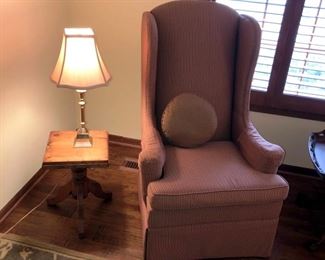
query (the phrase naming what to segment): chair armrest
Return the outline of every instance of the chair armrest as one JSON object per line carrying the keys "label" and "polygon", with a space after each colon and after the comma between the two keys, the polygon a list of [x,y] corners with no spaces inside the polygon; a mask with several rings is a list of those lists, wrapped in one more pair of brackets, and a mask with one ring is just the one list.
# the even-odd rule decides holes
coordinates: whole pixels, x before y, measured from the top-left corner
{"label": "chair armrest", "polygon": [[249,123],[247,128],[244,129],[237,140],[237,143],[241,152],[243,156],[249,163],[255,169],[265,173],[277,173],[278,167],[283,163],[285,153],[283,149],[279,146],[271,143],[267,141],[262,137],[251,123]]}
{"label": "chair armrest", "polygon": [[156,22],[154,16],[149,12],[144,12],[142,20],[141,47],[141,67],[142,75],[141,73],[142,91],[141,89],[142,96],[141,98],[142,110],[141,114],[142,118],[141,122],[142,124],[142,137],[141,142],[142,150],[139,156],[139,164],[140,176],[139,181],[140,186],[139,193],[143,196],[144,202],[147,194],[147,187],[149,183],[160,178],[162,174],[162,169],[165,162],[165,149],[159,133],[156,128],[155,107],[155,97],[157,60],[158,50],[158,31]]}
{"label": "chair armrest", "polygon": [[158,131],[152,126],[147,126],[145,130],[143,130],[143,136],[141,142],[142,150],[139,155],[139,160],[140,180],[142,189],[143,197],[147,196],[147,187],[149,183],[162,177],[162,171],[165,161],[165,149]]}

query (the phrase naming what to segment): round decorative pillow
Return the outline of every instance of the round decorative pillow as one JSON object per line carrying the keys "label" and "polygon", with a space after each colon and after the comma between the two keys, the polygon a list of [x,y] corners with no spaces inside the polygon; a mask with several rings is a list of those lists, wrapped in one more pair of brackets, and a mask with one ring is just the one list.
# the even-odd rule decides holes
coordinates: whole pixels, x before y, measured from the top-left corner
{"label": "round decorative pillow", "polygon": [[212,138],[217,128],[217,117],[214,109],[211,104],[202,98],[189,93],[185,93],[177,96],[170,101],[162,114],[161,123],[162,132],[171,144],[182,147],[195,147],[204,144]]}

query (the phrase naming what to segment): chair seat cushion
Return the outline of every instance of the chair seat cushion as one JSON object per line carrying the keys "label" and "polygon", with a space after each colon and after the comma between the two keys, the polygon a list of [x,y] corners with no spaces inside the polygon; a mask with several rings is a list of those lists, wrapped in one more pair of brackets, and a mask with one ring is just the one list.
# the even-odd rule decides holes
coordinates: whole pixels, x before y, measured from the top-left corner
{"label": "chair seat cushion", "polygon": [[288,184],[281,176],[274,174],[267,174],[254,170],[245,160],[241,155],[237,147],[231,142],[210,142],[202,146],[191,149],[187,149],[176,147],[166,146],[166,162],[164,168],[164,174],[162,179],[150,183],[148,187],[147,205],[152,209],[180,209],[203,208],[219,206],[251,204],[259,204],[267,202],[278,201],[284,200],[288,193]]}

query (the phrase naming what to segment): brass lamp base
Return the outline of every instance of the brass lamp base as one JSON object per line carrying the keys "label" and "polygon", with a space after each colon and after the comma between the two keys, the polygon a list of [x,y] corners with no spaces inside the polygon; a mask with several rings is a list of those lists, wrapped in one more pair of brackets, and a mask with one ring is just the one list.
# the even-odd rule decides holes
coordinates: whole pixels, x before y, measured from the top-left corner
{"label": "brass lamp base", "polygon": [[74,147],[81,148],[87,148],[92,147],[92,140],[91,135],[90,137],[87,127],[86,129],[85,114],[85,105],[86,103],[84,97],[86,90],[77,90],[80,96],[79,104],[80,106],[80,126],[77,130],[77,135],[75,139],[74,146]]}
{"label": "brass lamp base", "polygon": [[92,146],[92,138],[87,132],[86,134],[82,133],[83,134],[79,133],[78,133],[75,139],[74,143],[74,147],[81,148],[93,147]]}

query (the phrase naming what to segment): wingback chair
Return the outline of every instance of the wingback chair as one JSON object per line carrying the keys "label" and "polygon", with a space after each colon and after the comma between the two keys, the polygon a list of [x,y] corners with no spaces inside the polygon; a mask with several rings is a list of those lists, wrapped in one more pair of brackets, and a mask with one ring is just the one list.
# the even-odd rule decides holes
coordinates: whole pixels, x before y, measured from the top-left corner
{"label": "wingback chair", "polygon": [[[249,16],[240,15],[229,7],[211,1],[199,0],[184,0],[163,4],[142,15],[142,150],[139,156],[139,196],[143,227],[145,250],[145,259],[163,260],[229,257],[267,257],[271,255],[272,247],[283,202],[288,193],[288,184],[281,176],[277,175],[277,170],[284,157],[284,150],[277,145],[270,143],[261,137],[252,124],[249,117],[250,87],[259,49],[261,31],[257,22]],[[185,148],[174,146],[163,136],[161,128],[161,118],[165,108],[172,99],[182,93],[192,93],[204,99],[213,106],[218,120],[218,125],[214,135],[209,142],[194,148]]]}

